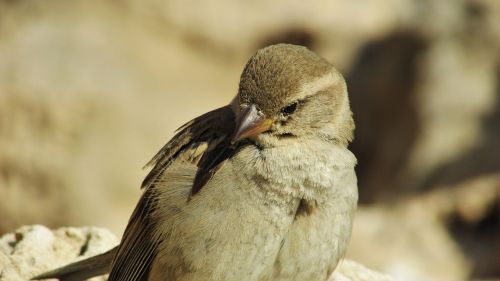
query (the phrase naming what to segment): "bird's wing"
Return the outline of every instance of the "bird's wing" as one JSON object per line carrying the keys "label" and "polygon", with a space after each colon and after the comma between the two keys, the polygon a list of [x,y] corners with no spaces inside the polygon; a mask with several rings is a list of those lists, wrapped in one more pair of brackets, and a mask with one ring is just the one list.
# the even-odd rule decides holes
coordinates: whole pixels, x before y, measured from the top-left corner
{"label": "bird's wing", "polygon": [[83,260],[81,260],[45,273],[35,276],[30,280],[53,279],[57,279],[61,281],[81,281],[86,280],[92,277],[102,275],[109,273],[111,266],[112,261],[117,251],[118,247],[116,247],[106,252]]}
{"label": "bird's wing", "polygon": [[[235,127],[235,116],[229,105],[209,112],[194,119],[179,128],[176,135],[160,150],[146,166],[154,166],[142,183],[142,188],[148,188],[156,182],[170,165],[175,160],[181,156],[188,157],[197,162],[199,169],[193,187],[193,193],[195,193],[203,186],[213,173],[218,164],[231,155],[232,148],[230,143],[230,139]],[[206,145],[202,150],[201,158],[196,157],[199,152],[199,147]],[[187,155],[187,151],[191,151],[191,155]]]}
{"label": "bird's wing", "polygon": [[211,177],[221,162],[231,156],[234,150],[231,146],[230,141],[235,125],[235,115],[229,106],[225,106],[197,117],[180,128],[177,133],[158,153],[149,163],[153,168],[144,181],[142,185],[145,190],[129,221],[112,266],[112,270],[108,281],[146,281],[153,261],[157,253],[157,248],[161,241],[161,237],[154,236],[155,222],[152,216],[158,205],[158,191],[155,185],[162,177],[162,175],[175,160],[182,161],[189,159],[199,167],[194,179],[191,194],[195,194]]}

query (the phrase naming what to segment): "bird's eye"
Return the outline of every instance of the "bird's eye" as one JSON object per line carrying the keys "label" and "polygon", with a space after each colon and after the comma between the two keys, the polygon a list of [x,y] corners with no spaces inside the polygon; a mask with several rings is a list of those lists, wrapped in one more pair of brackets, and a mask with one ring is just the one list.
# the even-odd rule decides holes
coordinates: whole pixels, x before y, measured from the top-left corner
{"label": "bird's eye", "polygon": [[281,113],[286,116],[292,114],[296,110],[298,103],[299,102],[294,102],[286,106],[281,109]]}

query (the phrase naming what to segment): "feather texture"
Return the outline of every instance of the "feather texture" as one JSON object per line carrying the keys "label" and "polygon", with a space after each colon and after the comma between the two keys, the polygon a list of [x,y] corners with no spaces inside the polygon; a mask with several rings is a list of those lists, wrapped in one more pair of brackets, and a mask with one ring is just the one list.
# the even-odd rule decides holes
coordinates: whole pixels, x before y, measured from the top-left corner
{"label": "feather texture", "polygon": [[214,173],[220,163],[232,155],[236,149],[231,145],[230,140],[235,128],[235,115],[229,105],[209,112],[198,117],[185,124],[178,129],[176,134],[153,158],[146,166],[154,166],[142,183],[142,188],[147,188],[154,184],[173,161],[187,151],[197,150],[201,145],[206,144],[206,148],[201,157],[191,158],[191,161],[199,160],[197,164],[199,168],[193,184],[192,194],[196,194]]}
{"label": "feather texture", "polygon": [[[192,120],[179,128],[177,133],[153,158],[146,166],[153,165],[152,169],[141,185],[145,190],[130,219],[119,247],[117,256],[112,265],[112,271],[109,277],[110,281],[118,280],[123,281],[147,281],[151,265],[157,254],[157,249],[162,241],[152,235],[155,228],[155,220],[151,218],[151,214],[158,208],[158,196],[155,185],[172,163],[180,159],[192,162],[198,166],[198,170],[194,179],[191,194],[196,194],[207,182],[217,169],[220,163],[232,155],[237,150],[230,144],[230,138],[234,130],[235,122],[235,115],[229,106],[225,106],[202,115]],[[201,157],[196,155],[201,153]]]}

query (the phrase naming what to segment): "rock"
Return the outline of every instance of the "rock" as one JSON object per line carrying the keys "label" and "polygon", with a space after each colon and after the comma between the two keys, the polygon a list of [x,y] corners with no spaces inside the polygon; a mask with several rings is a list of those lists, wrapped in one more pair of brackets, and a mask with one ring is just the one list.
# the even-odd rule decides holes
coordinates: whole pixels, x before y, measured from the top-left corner
{"label": "rock", "polygon": [[463,181],[456,184],[443,185],[434,190],[414,199],[424,209],[436,213],[461,247],[462,252],[467,256],[469,260],[474,261],[473,275],[486,280],[498,277],[498,273],[495,273],[499,267],[500,255],[500,213],[500,172],[488,174],[484,174],[477,177],[470,177]]}
{"label": "rock", "polygon": [[374,271],[369,269],[358,263],[348,259],[344,259],[339,265],[339,266],[334,272],[332,277],[327,281],[395,281],[391,276]]}
{"label": "rock", "polygon": [[[117,238],[108,230],[95,227],[63,227],[55,230],[51,230],[41,225],[23,226],[13,233],[9,233],[0,238],[0,281],[24,281],[34,276],[56,268],[106,251],[115,246],[118,242]],[[353,261],[344,260],[328,281],[393,281],[391,277],[371,270]],[[106,276],[89,279],[95,281],[103,281],[107,280]]]}
{"label": "rock", "polygon": [[348,250],[347,257],[361,262],[381,271],[391,274],[396,280],[407,281],[463,281],[470,280],[472,266],[446,227],[439,211],[433,208],[424,200],[407,200],[391,205],[390,204],[368,207],[359,207],[356,215],[351,242]]}
{"label": "rock", "polygon": [[[105,251],[115,246],[118,242],[116,236],[106,229],[94,227],[84,227],[80,228],[68,227],[51,230],[44,226],[39,225],[23,226],[13,233],[9,233],[0,238],[0,281],[16,281],[27,280],[38,274],[48,271],[75,261],[89,257]],[[105,280],[101,278],[94,281]]]}
{"label": "rock", "polygon": [[355,139],[351,149],[358,158],[358,174],[361,203],[371,203],[431,189],[438,184],[457,182],[471,176],[478,176],[486,170],[490,172],[500,169],[500,161],[490,152],[499,150],[498,142],[500,99],[498,88],[500,38],[496,21],[500,18],[500,6],[498,1],[457,1],[451,2],[421,1],[407,1],[406,13],[401,13],[402,22],[408,24],[406,28],[393,29],[375,40],[366,40],[355,61],[346,73],[356,125]]}

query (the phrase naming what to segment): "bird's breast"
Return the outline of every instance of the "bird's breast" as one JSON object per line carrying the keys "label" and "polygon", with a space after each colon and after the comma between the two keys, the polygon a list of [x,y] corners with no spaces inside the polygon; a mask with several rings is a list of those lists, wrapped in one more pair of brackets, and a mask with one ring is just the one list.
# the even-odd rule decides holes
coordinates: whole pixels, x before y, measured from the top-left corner
{"label": "bird's breast", "polygon": [[235,175],[247,181],[251,182],[253,187],[271,197],[276,197],[294,202],[298,206],[299,200],[316,201],[320,203],[328,198],[330,193],[342,192],[336,183],[345,170],[353,170],[356,163],[354,155],[345,147],[321,141],[315,141],[311,140],[285,146],[262,149],[250,146],[241,150],[232,160]]}

